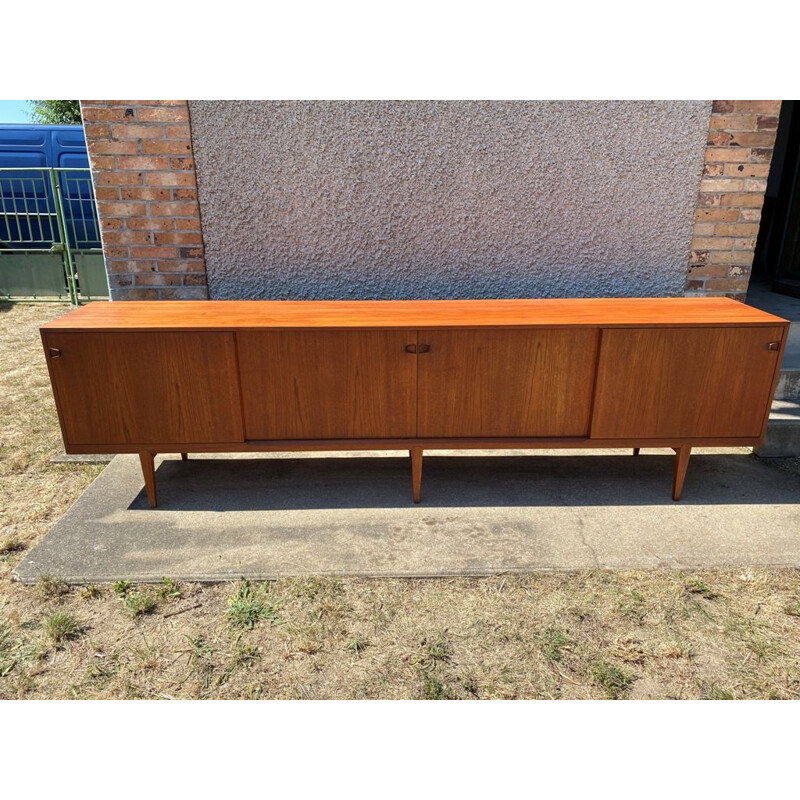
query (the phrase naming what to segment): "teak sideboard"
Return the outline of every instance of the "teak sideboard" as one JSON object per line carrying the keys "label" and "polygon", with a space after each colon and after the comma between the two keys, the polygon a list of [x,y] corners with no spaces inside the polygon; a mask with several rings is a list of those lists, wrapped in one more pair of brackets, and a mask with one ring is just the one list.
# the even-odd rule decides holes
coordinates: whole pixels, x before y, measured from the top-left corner
{"label": "teak sideboard", "polygon": [[150,506],[157,504],[154,458],[159,453],[267,451],[407,449],[411,456],[413,499],[419,503],[423,449],[478,448],[618,448],[665,447],[676,450],[673,499],[680,498],[692,446],[758,445],[764,435],[788,329],[788,321],[726,298],[650,298],[549,300],[94,302],[44,325],[42,338],[67,454],[139,453]]}

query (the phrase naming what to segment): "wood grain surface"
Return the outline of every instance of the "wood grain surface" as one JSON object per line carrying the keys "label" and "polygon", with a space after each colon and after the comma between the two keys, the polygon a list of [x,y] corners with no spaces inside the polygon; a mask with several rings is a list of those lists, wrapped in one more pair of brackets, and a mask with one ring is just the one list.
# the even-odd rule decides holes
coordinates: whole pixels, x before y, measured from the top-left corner
{"label": "wood grain surface", "polygon": [[44,325],[45,330],[95,329],[99,330],[204,329],[325,328],[351,328],[396,329],[446,327],[475,327],[582,326],[622,327],[654,325],[691,326],[747,324],[775,325],[786,320],[727,298],[593,298],[587,299],[349,301],[151,301],[93,302]]}
{"label": "wood grain surface", "polygon": [[[234,335],[230,333],[166,332],[61,333],[48,331],[45,336],[45,348],[60,414],[65,441],[75,445],[91,443],[123,444],[163,442],[243,442],[243,434],[235,352]],[[55,358],[48,348],[60,351]]]}
{"label": "wood grain surface", "polygon": [[529,329],[525,330],[471,330],[455,331],[423,330],[419,332],[420,347],[429,344],[430,350],[419,355],[419,390],[418,433],[419,437],[490,437],[583,436],[588,435],[599,332],[595,329]]}
{"label": "wood grain surface", "polygon": [[769,328],[725,328],[606,330],[602,332],[591,438],[746,437],[760,436],[765,413],[771,402],[770,392],[780,353],[767,347],[770,343],[782,341],[783,327]]}

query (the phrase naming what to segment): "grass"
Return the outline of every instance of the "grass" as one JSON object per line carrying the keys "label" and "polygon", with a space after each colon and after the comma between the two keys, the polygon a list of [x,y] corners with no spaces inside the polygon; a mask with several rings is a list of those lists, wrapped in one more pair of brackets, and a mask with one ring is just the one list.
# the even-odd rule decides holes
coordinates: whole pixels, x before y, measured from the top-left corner
{"label": "grass", "polygon": [[560,662],[563,658],[565,649],[569,649],[570,640],[561,628],[555,625],[550,625],[542,633],[540,637],[541,648],[544,655],[548,660],[555,662]]}
{"label": "grass", "polygon": [[263,620],[274,622],[280,622],[278,614],[279,606],[269,597],[265,584],[253,589],[248,581],[242,581],[228,600],[227,617],[232,627],[243,629],[252,630],[258,621]]}
{"label": "grass", "polygon": [[124,605],[129,614],[134,618],[146,614],[152,613],[156,608],[157,604],[157,600],[154,594],[148,589],[138,591],[132,591],[126,594],[123,600]]}
{"label": "grass", "polygon": [[633,675],[626,671],[608,662],[601,658],[592,663],[590,672],[592,680],[603,689],[607,699],[619,699],[620,695],[628,689],[636,678]]}
{"label": "grass", "polygon": [[40,577],[36,585],[37,590],[42,598],[51,600],[59,598],[68,593],[69,588],[65,581],[57,577],[45,574]]}
{"label": "grass", "polygon": [[153,586],[127,582],[69,588],[58,576],[46,576],[34,587],[13,581],[13,569],[103,468],[93,465],[49,463],[63,448],[37,326],[67,309],[56,304],[0,306],[0,699],[11,698],[339,698],[434,699],[593,698],[800,699],[800,571],[789,569],[736,569],[695,571],[588,571],[431,580],[294,577],[271,582],[200,585],[166,578]]}
{"label": "grass", "polygon": [[19,552],[25,548],[24,543],[19,539],[13,536],[12,536],[0,542],[0,557]]}
{"label": "grass", "polygon": [[44,627],[45,632],[48,639],[55,644],[60,644],[64,641],[75,638],[80,634],[80,628],[76,620],[71,614],[63,612],[56,612],[51,615],[45,620]]}

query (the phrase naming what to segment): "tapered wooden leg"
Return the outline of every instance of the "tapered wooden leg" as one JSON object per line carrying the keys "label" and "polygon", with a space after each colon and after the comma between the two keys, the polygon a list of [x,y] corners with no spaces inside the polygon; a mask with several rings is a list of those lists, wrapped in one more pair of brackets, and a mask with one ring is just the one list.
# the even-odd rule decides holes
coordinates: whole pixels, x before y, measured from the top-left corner
{"label": "tapered wooden leg", "polygon": [[144,478],[146,490],[150,507],[154,509],[157,505],[157,494],[154,465],[154,459],[157,453],[147,452],[139,452],[141,466]]}
{"label": "tapered wooden leg", "polygon": [[634,456],[638,456],[640,453],[640,448],[636,447],[638,448],[633,448],[633,454]]}
{"label": "tapered wooden leg", "polygon": [[423,453],[423,448],[419,447],[415,447],[410,450],[412,466],[413,500],[415,504],[420,502]]}
{"label": "tapered wooden leg", "polygon": [[676,448],[676,457],[673,490],[673,500],[678,501],[681,497],[685,478],[689,462],[692,446],[682,446]]}
{"label": "tapered wooden leg", "polygon": [[186,453],[180,453],[182,461],[187,461],[188,459],[188,454]]}

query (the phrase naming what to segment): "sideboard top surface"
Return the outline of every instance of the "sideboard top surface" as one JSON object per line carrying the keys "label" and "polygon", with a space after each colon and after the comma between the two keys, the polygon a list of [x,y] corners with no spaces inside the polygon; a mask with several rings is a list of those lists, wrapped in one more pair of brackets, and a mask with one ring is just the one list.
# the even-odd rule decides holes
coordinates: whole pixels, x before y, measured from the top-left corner
{"label": "sideboard top surface", "polygon": [[575,299],[425,300],[387,301],[268,301],[225,300],[215,301],[135,301],[93,302],[47,323],[43,328],[50,331],[87,330],[204,330],[281,328],[285,329],[346,328],[400,329],[414,328],[567,326],[634,327],[656,325],[687,326],[739,325],[744,324],[767,325],[784,324],[786,320],[728,298],[583,298]]}

